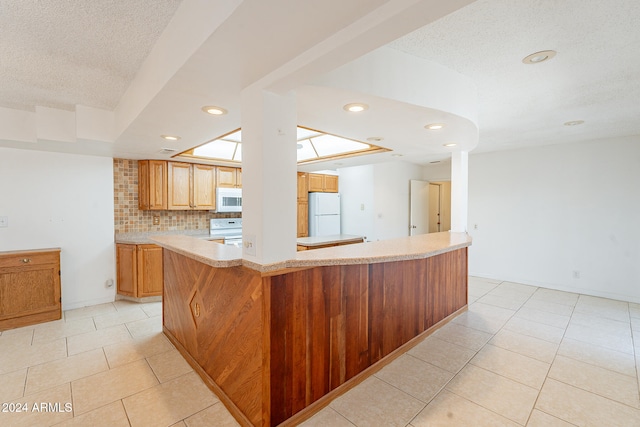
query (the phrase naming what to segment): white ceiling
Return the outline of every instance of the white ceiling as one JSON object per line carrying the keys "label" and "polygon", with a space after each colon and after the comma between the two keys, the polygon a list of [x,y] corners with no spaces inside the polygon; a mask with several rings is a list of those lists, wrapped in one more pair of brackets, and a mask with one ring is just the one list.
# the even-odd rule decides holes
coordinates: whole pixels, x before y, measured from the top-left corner
{"label": "white ceiling", "polygon": [[[113,111],[115,135],[112,141],[68,143],[39,140],[29,144],[0,135],[0,146],[73,152],[132,158],[168,158],[159,149],[170,146],[182,151],[240,127],[240,91],[250,84],[297,90],[300,125],[361,140],[372,135],[386,138],[377,145],[390,147],[405,160],[422,164],[449,157],[449,150],[423,128],[433,111],[424,105],[413,105],[354,91],[320,88],[308,82],[383,45],[441,65],[465,76],[478,87],[478,113],[479,144],[471,153],[545,144],[553,144],[640,134],[640,25],[640,2],[629,0],[566,0],[560,1],[468,0],[374,0],[352,3],[336,0],[317,2],[242,0],[143,0],[43,1],[1,0],[0,5],[0,108],[33,111],[42,106],[74,112],[79,105]],[[342,104],[358,96],[374,104],[369,115],[352,122],[343,113]],[[530,66],[520,62],[527,54],[546,49],[557,50],[557,57],[547,62]],[[346,165],[399,159],[388,153],[340,162]],[[212,104],[228,108],[227,115],[216,119],[201,112],[199,107]],[[159,138],[160,134],[181,134],[181,141],[172,144]],[[445,114],[465,132],[469,122]],[[573,120],[585,120],[584,125],[568,127],[562,123]],[[335,163],[317,164],[317,169],[336,168]]]}
{"label": "white ceiling", "polygon": [[113,110],[116,106],[149,52],[180,4],[180,0],[81,0],[71,1],[49,0],[30,1],[18,0],[1,0],[0,5],[0,106],[33,111],[38,106],[72,110],[77,104]]}

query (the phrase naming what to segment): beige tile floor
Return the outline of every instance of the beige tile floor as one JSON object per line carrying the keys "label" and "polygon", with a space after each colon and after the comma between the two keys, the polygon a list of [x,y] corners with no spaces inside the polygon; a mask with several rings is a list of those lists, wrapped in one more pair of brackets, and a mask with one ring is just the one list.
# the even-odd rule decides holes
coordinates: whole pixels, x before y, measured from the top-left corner
{"label": "beige tile floor", "polygon": [[[469,278],[469,309],[405,354],[326,407],[303,425],[307,426],[573,426],[640,426],[639,374],[640,370],[640,305],[510,283]],[[0,333],[0,426],[191,426],[232,426],[237,424],[215,395],[211,393],[161,332],[161,303],[140,304],[120,301],[65,312],[62,320]]]}

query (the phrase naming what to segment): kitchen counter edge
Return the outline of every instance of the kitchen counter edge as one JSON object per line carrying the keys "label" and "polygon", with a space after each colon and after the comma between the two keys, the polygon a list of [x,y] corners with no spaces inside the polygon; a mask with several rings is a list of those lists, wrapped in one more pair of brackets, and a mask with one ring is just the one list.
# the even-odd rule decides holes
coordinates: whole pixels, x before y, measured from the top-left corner
{"label": "kitchen counter edge", "polygon": [[470,246],[472,242],[471,237],[466,233],[441,232],[436,233],[371,242],[332,247],[307,251],[297,252],[295,259],[268,264],[257,263],[246,259],[242,259],[242,249],[231,245],[224,245],[185,235],[160,235],[150,236],[149,241],[165,248],[203,263],[217,268],[243,266],[264,273],[268,273],[285,269],[341,265],[367,264],[410,260],[426,258]]}

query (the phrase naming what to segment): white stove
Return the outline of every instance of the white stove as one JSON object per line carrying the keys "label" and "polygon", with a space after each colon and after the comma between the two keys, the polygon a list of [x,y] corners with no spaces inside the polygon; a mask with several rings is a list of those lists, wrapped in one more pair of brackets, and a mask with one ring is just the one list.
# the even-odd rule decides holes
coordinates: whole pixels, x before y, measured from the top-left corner
{"label": "white stove", "polygon": [[210,220],[210,234],[211,238],[220,239],[224,239],[224,244],[234,245],[240,247],[242,246],[242,218],[215,218]]}

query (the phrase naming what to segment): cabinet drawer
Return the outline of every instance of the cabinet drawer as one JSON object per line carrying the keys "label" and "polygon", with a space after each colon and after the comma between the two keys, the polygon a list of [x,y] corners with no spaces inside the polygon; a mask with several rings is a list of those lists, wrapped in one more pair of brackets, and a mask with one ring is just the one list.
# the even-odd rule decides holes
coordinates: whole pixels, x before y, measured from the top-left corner
{"label": "cabinet drawer", "polygon": [[27,267],[36,265],[40,265],[58,263],[59,255],[58,251],[38,252],[32,252],[27,251],[23,252],[14,252],[10,254],[0,254],[0,268],[21,267]]}

